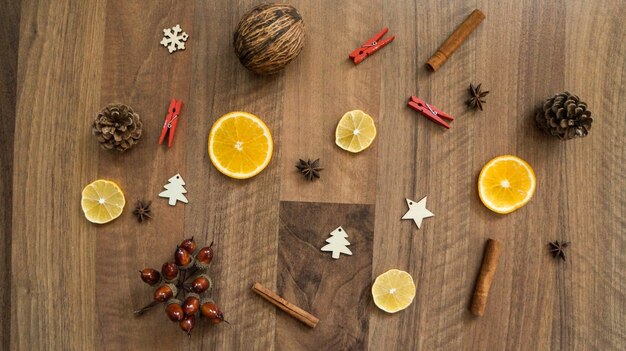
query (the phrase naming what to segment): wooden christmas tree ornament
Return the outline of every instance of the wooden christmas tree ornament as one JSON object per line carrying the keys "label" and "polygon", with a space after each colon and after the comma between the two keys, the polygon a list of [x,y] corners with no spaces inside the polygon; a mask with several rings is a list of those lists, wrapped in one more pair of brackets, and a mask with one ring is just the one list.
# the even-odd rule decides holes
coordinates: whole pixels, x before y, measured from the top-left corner
{"label": "wooden christmas tree ornament", "polygon": [[189,203],[185,195],[184,195],[188,191],[183,187],[186,185],[181,175],[177,174],[168,180],[168,184],[164,185],[165,191],[159,193],[159,197],[169,198],[168,202],[170,206],[175,206],[178,200],[184,203]]}
{"label": "wooden christmas tree ornament", "polygon": [[331,237],[325,240],[328,244],[321,248],[321,251],[325,251],[332,252],[332,258],[337,259],[341,256],[339,254],[352,255],[351,251],[347,246],[351,244],[346,239],[348,236],[344,229],[341,226],[336,229],[330,233]]}
{"label": "wooden christmas tree ornament", "polygon": [[233,43],[235,51],[241,63],[252,72],[263,75],[273,74],[278,72],[299,55],[304,45],[305,30],[302,18],[298,12],[293,6],[284,4],[261,4],[244,15],[235,30]]}

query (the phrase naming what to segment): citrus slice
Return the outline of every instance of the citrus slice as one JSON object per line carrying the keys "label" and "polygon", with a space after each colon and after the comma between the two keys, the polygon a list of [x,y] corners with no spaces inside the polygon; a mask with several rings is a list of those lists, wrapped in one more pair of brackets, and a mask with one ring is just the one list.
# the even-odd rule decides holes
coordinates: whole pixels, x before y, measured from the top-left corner
{"label": "citrus slice", "polygon": [[345,113],[338,123],[335,134],[335,143],[341,148],[350,152],[357,153],[362,151],[369,147],[376,136],[376,129],[372,117],[360,110],[354,110]]}
{"label": "citrus slice", "polygon": [[478,179],[478,185],[479,197],[485,206],[496,213],[505,214],[513,212],[528,203],[533,196],[536,186],[536,180],[534,172],[529,164],[516,156],[506,155],[494,158],[483,167]]}
{"label": "citrus slice", "polygon": [[416,287],[410,274],[404,271],[396,269],[391,269],[377,277],[372,287],[372,292],[374,303],[382,310],[389,313],[395,313],[408,307],[412,302],[415,296]]}
{"label": "citrus slice", "polygon": [[270,162],[273,150],[273,141],[269,128],[256,116],[246,112],[231,112],[219,118],[212,127],[208,139],[208,152],[212,163],[220,172],[230,177],[240,179],[250,178],[261,172]]}
{"label": "citrus slice", "polygon": [[117,184],[108,180],[99,179],[84,187],[82,194],[81,206],[85,216],[91,223],[102,224],[107,223],[119,217],[125,205],[125,198],[123,192]]}

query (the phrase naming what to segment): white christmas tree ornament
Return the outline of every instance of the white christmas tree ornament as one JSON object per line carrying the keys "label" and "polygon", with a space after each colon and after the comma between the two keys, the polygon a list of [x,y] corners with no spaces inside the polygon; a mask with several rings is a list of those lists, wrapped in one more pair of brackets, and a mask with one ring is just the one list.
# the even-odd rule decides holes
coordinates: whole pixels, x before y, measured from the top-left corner
{"label": "white christmas tree ornament", "polygon": [[401,219],[412,219],[415,223],[419,229],[424,218],[434,217],[434,214],[427,209],[426,210],[426,205],[427,197],[425,197],[418,202],[416,202],[407,198],[406,201],[409,209]]}
{"label": "white christmas tree ornament", "polygon": [[352,255],[352,252],[346,247],[351,244],[346,239],[348,236],[341,226],[336,229],[330,233],[331,237],[325,240],[328,244],[321,248],[321,251],[327,251],[332,252],[332,258],[337,259],[340,257],[340,254]]}
{"label": "white christmas tree ornament", "polygon": [[188,201],[184,194],[188,191],[184,188],[185,184],[183,178],[179,175],[181,174],[177,174],[170,178],[168,184],[164,185],[165,190],[159,194],[159,197],[169,198],[169,206],[175,206],[177,201],[180,201],[184,203],[188,203]]}

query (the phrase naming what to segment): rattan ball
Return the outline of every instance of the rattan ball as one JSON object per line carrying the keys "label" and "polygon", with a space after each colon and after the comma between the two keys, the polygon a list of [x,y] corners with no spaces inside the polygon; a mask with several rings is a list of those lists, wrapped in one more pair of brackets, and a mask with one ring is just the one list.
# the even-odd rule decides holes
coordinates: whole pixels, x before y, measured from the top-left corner
{"label": "rattan ball", "polygon": [[293,6],[284,4],[261,4],[244,15],[235,30],[233,43],[235,51],[240,61],[247,69],[258,74],[265,75],[276,73],[282,69],[299,55],[304,45],[305,32],[302,18],[298,12]]}

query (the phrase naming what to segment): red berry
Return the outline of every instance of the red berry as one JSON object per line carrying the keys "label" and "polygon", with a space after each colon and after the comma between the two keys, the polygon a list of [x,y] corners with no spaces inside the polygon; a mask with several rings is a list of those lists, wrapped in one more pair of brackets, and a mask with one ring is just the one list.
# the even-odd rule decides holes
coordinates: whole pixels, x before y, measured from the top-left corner
{"label": "red berry", "polygon": [[179,323],[180,328],[184,331],[190,336],[192,328],[193,329],[194,328],[196,319],[194,315],[188,315],[190,316],[185,316]]}
{"label": "red berry", "polygon": [[189,295],[185,300],[183,304],[183,310],[186,315],[194,315],[198,312],[200,305],[200,300],[198,295],[194,294],[189,294]]}
{"label": "red berry", "polygon": [[207,268],[211,262],[213,258],[214,254],[214,252],[212,248],[213,243],[212,242],[210,246],[201,248],[197,254],[196,257],[197,264],[199,268]]}
{"label": "red berry", "polygon": [[222,316],[222,318],[218,318],[210,319],[208,320],[213,324],[220,324],[221,322],[225,322],[225,321]]}
{"label": "red berry", "polygon": [[179,270],[176,264],[172,262],[166,262],[162,267],[162,268],[161,272],[164,278],[171,281],[177,279],[179,271]]}
{"label": "red berry", "polygon": [[202,274],[194,279],[191,284],[192,284],[192,290],[197,293],[199,294],[204,292],[209,289],[211,285],[211,281],[207,275]]}
{"label": "red berry", "polygon": [[164,302],[174,297],[176,287],[170,284],[165,284],[156,289],[154,293],[154,299],[159,302]]}
{"label": "red berry", "polygon": [[196,242],[195,242],[193,237],[190,238],[186,239],[180,244],[180,247],[185,250],[191,254],[193,254],[197,247]]}
{"label": "red berry", "polygon": [[209,300],[203,300],[201,307],[201,312],[204,317],[210,319],[213,324],[218,324],[224,320],[224,315],[214,303],[213,301]]}
{"label": "red berry", "polygon": [[192,262],[192,257],[189,252],[178,246],[177,247],[174,256],[176,265],[182,268],[187,268]]}
{"label": "red berry", "polygon": [[181,321],[184,317],[184,312],[182,306],[180,305],[180,301],[173,302],[169,301],[172,303],[169,303],[166,307],[166,313],[169,319],[176,322],[177,321]]}
{"label": "red berry", "polygon": [[141,271],[140,270],[141,278],[145,283],[146,283],[150,285],[154,285],[160,282],[161,278],[161,277],[160,273],[156,270],[151,268],[146,268]]}

